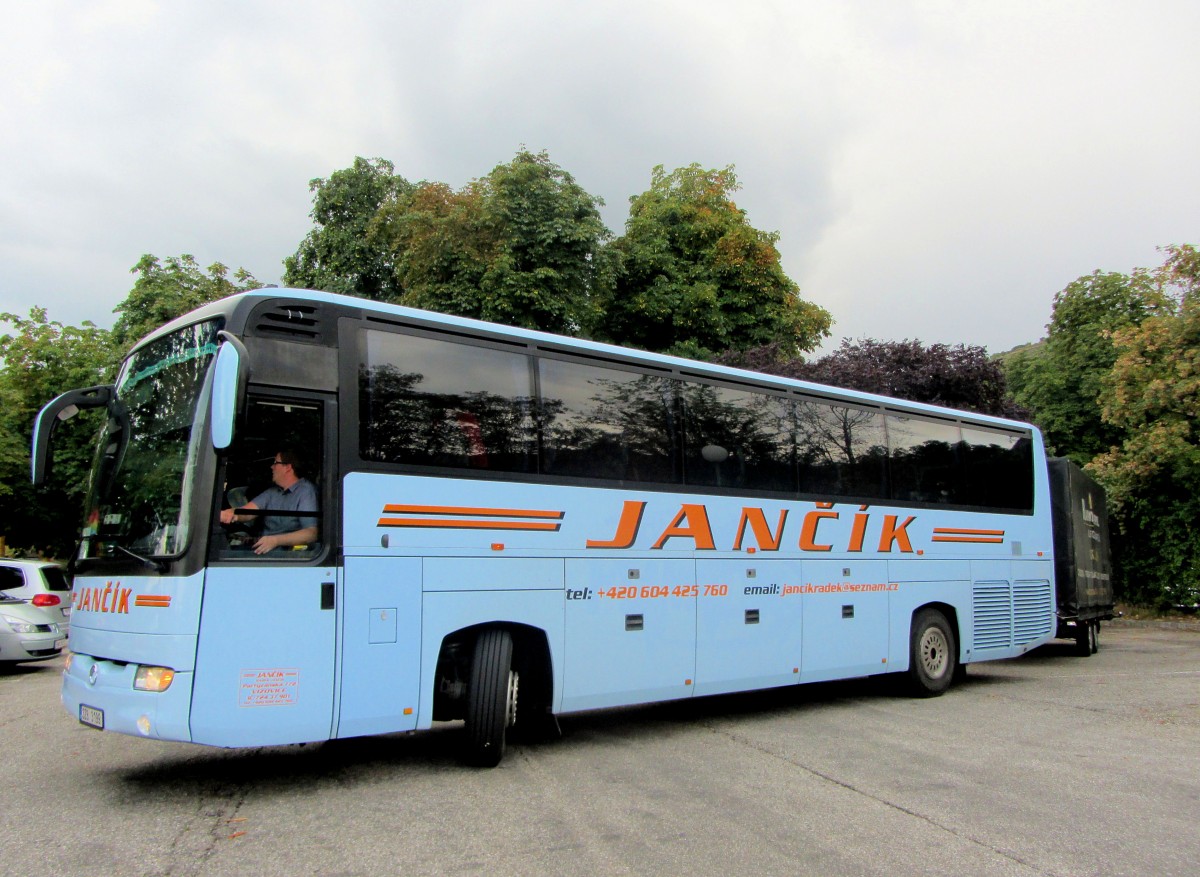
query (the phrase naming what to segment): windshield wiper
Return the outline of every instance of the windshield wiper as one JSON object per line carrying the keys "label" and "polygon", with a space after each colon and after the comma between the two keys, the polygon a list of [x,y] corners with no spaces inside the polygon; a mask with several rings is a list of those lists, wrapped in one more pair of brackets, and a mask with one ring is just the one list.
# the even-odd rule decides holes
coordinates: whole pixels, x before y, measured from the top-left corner
{"label": "windshield wiper", "polygon": [[167,564],[138,554],[118,544],[114,544],[113,547],[124,554],[138,561],[145,567],[153,570],[161,574],[167,571]]}

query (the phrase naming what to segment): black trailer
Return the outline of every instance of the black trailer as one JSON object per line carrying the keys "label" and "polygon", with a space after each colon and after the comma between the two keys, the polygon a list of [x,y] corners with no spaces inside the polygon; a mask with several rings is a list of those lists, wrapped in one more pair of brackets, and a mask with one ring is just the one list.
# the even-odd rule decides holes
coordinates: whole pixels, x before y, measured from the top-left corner
{"label": "black trailer", "polygon": [[1057,608],[1057,637],[1075,639],[1078,655],[1087,656],[1097,651],[1100,622],[1114,618],[1114,607],[1109,546],[1109,533],[1104,490],[1079,467],[1066,458],[1052,458],[1049,463],[1055,557]]}

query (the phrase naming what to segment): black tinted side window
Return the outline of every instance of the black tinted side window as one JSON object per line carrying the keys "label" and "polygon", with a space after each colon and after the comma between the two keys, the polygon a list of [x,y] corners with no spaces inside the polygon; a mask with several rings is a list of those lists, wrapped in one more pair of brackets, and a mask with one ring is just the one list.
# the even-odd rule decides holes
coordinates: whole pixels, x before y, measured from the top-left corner
{"label": "black tinted side window", "polygon": [[963,464],[965,504],[1027,512],[1033,509],[1033,459],[1031,438],[1024,436],[963,427],[960,453]]}
{"label": "black tinted side window", "polygon": [[870,498],[887,496],[886,470],[887,458],[886,431],[882,414],[876,410],[834,404],[813,400],[801,400],[796,403],[797,449],[799,458],[800,488],[801,493],[833,497],[841,496]]}
{"label": "black tinted side window", "polygon": [[542,441],[542,472],[546,474],[638,482],[679,483],[677,404],[678,382],[669,378],[561,360],[544,359],[540,360],[540,410]]}
{"label": "black tinted side window", "polygon": [[22,572],[19,568],[9,567],[0,567],[0,590],[4,590],[23,587],[24,583],[24,578]]}
{"label": "black tinted side window", "polygon": [[962,502],[962,487],[956,450],[960,441],[960,430],[957,424],[891,414],[886,418],[890,453],[890,477],[891,499],[902,502],[942,503],[951,504]]}
{"label": "black tinted side window", "polygon": [[527,355],[429,337],[369,330],[364,332],[359,377],[360,455],[366,460],[417,465],[511,472],[535,471],[536,445],[531,409],[531,372]]}
{"label": "black tinted side window", "polygon": [[797,488],[797,474],[794,438],[793,403],[785,398],[722,387],[689,384],[684,387],[685,481],[692,485],[750,489],[795,495]]}

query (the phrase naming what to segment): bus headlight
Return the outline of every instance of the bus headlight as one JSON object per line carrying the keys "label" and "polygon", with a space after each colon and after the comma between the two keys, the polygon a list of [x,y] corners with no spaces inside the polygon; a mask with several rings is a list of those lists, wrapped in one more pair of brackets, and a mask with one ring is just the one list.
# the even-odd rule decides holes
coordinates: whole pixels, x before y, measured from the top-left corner
{"label": "bus headlight", "polygon": [[173,681],[174,671],[169,668],[154,666],[138,666],[133,687],[137,690],[160,692],[167,690]]}

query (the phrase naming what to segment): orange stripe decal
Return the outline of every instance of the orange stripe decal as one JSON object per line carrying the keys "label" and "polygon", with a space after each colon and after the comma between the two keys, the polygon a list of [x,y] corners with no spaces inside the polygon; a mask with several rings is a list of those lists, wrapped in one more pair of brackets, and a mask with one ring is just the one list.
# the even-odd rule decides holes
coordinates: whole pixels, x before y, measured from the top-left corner
{"label": "orange stripe decal", "polygon": [[[377,525],[381,527],[444,529],[481,529],[511,531],[542,531],[557,532],[565,515],[564,511],[545,510],[386,504]],[[405,515],[398,518],[392,515]]]}
{"label": "orange stripe decal", "polygon": [[450,529],[486,529],[509,530],[534,530],[557,531],[561,527],[560,523],[504,522],[481,520],[454,520],[407,518],[379,518],[378,526]]}
{"label": "orange stripe decal", "polygon": [[414,514],[458,515],[501,517],[520,517],[561,519],[566,512],[547,510],[497,509],[465,507],[425,506],[388,504],[383,509],[383,513]]}
{"label": "orange stripe decal", "polygon": [[931,541],[946,543],[997,544],[1003,543],[1005,530],[993,530],[954,528],[934,528]]}
{"label": "orange stripe decal", "polygon": [[140,595],[135,597],[134,602],[134,606],[139,606],[163,608],[169,608],[172,597],[168,595]]}

